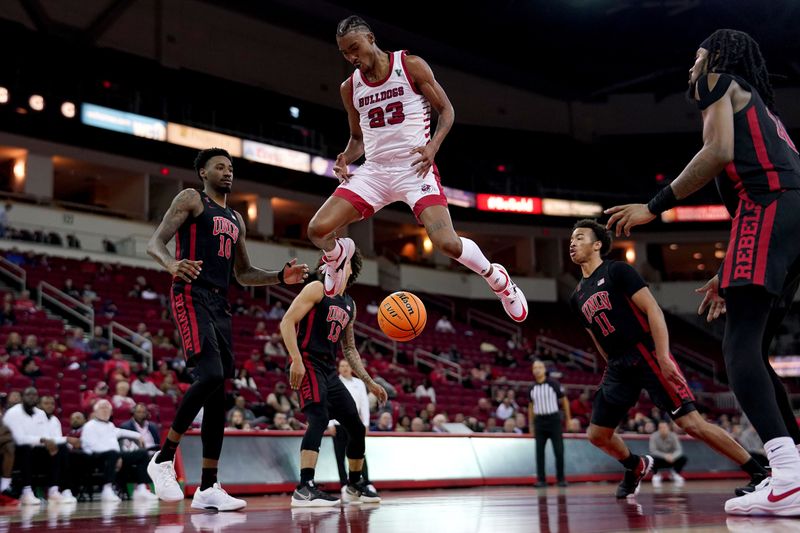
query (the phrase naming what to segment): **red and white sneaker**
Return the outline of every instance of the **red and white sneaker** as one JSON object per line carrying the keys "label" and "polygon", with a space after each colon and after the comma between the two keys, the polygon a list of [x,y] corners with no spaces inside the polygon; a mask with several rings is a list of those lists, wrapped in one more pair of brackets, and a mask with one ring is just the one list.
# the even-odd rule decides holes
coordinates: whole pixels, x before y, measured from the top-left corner
{"label": "red and white sneaker", "polygon": [[353,240],[349,238],[340,238],[336,240],[335,259],[329,259],[323,255],[325,264],[321,268],[324,272],[324,291],[327,296],[332,297],[339,293],[345,285],[347,281],[345,274],[345,265],[352,257],[355,251],[355,244]]}
{"label": "red and white sneaker", "polygon": [[755,491],[740,497],[733,498],[725,502],[725,513],[739,515],[799,516],[800,516],[800,482],[796,480],[789,481],[777,480],[768,477]]}
{"label": "red and white sneaker", "polygon": [[501,301],[504,309],[510,318],[516,322],[522,322],[527,318],[528,312],[528,305],[524,294],[512,280],[503,266],[494,262],[492,265],[495,271],[494,275],[504,276],[506,281],[503,289],[494,291]]}

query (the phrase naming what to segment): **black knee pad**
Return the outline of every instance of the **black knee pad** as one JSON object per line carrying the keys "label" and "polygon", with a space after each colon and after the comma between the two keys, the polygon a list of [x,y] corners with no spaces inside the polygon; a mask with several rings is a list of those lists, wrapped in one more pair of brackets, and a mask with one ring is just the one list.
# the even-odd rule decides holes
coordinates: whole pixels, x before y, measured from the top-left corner
{"label": "black knee pad", "polygon": [[329,417],[326,409],[320,403],[314,403],[304,408],[303,412],[306,417],[308,426],[302,440],[301,446],[301,450],[305,450],[318,452],[324,432],[329,422]]}

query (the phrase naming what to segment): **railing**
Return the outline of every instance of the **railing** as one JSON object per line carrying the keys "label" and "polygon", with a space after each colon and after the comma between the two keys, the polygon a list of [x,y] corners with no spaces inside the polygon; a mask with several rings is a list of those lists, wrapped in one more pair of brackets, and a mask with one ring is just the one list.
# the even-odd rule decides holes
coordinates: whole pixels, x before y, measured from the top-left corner
{"label": "railing", "polygon": [[491,331],[499,331],[507,334],[512,337],[519,338],[521,335],[521,327],[510,324],[508,320],[498,318],[492,315],[471,309],[469,309],[467,313],[467,324],[472,325],[475,323],[481,324],[489,327]]}
{"label": "railing", "polygon": [[431,368],[435,368],[438,362],[442,364],[445,375],[451,377],[456,380],[459,384],[462,383],[462,369],[460,365],[440,356],[419,348],[416,348],[413,353],[413,360],[415,367],[421,364]]}
{"label": "railing", "polygon": [[27,282],[27,274],[25,270],[17,265],[9,261],[4,257],[0,256],[0,274],[4,275],[10,279],[14,283],[19,284],[19,291],[25,290]]}
{"label": "railing", "polygon": [[557,354],[565,357],[583,367],[591,370],[596,373],[598,370],[598,363],[597,356],[574,347],[557,340],[539,335],[536,342],[537,351],[545,348]]}
{"label": "railing", "polygon": [[94,309],[90,306],[78,300],[45,281],[41,281],[38,286],[37,303],[38,307],[42,308],[45,302],[57,309],[64,318],[72,318],[85,325],[85,331],[91,334],[94,329]]}
{"label": "railing", "polygon": [[688,348],[679,344],[671,344],[672,352],[684,367],[690,367],[702,374],[710,376],[715,383],[719,384],[717,369],[717,365],[715,361]]}
{"label": "railing", "polygon": [[392,355],[392,360],[396,362],[397,348],[397,342],[386,335],[378,329],[366,325],[357,321],[354,324],[354,333],[360,336],[369,338],[372,342],[390,351]]}
{"label": "railing", "polygon": [[[141,355],[144,363],[149,370],[153,371],[153,355],[152,348],[147,350],[135,344],[130,339],[134,337],[138,333],[117,322],[113,321],[109,323],[108,330],[109,345],[112,349],[116,342]],[[119,334],[117,331],[121,331],[125,336]]]}
{"label": "railing", "polygon": [[286,304],[287,309],[297,295],[297,294],[287,288],[276,285],[269,286],[266,286],[266,305],[272,305],[272,300],[273,298]]}
{"label": "railing", "polygon": [[[447,297],[426,294],[424,299],[426,305],[429,304],[442,310],[451,320],[455,320],[455,303]],[[411,285],[408,289],[413,291],[417,288]]]}

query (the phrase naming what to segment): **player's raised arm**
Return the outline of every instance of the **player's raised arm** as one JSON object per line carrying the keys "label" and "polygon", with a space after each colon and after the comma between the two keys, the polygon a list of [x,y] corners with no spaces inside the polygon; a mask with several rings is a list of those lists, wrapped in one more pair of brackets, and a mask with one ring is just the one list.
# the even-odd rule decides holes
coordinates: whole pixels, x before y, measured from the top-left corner
{"label": "player's raised arm", "polygon": [[419,153],[420,157],[415,160],[412,165],[420,176],[425,176],[434,161],[435,156],[453,125],[455,116],[455,111],[445,91],[435,78],[430,66],[421,58],[417,56],[407,56],[404,61],[412,82],[416,87],[418,91],[422,93],[436,112],[438,116],[436,131],[426,146],[413,148],[412,153]]}
{"label": "player's raised arm", "polygon": [[197,278],[202,267],[202,261],[193,261],[186,259],[178,260],[174,258],[167,248],[166,245],[174,236],[183,223],[191,216],[195,216],[202,212],[203,208],[199,192],[194,189],[184,189],[174,199],[158,227],[148,242],[147,247],[147,253],[160,264],[172,275],[188,283]]}
{"label": "player's raised arm", "polygon": [[346,327],[344,333],[344,337],[342,341],[342,347],[343,355],[350,365],[355,375],[364,382],[368,390],[374,394],[378,399],[381,406],[387,401],[388,396],[384,388],[376,383],[367,372],[356,346],[354,331],[354,325],[356,317],[356,313],[354,308],[353,318]]}
{"label": "player's raised arm", "polygon": [[292,284],[300,283],[307,278],[309,269],[307,264],[296,264],[296,258],[285,264],[282,270],[271,271],[258,268],[251,265],[245,243],[246,230],[243,219],[239,213],[235,212],[241,229],[239,238],[236,243],[236,251],[234,267],[234,274],[238,282],[244,286],[251,286],[274,285],[279,283]]}

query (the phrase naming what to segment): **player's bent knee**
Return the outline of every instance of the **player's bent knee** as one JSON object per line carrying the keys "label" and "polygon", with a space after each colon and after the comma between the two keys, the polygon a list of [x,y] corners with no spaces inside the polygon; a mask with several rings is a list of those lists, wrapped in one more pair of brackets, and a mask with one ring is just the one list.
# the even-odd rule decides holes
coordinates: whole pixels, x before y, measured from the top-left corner
{"label": "player's bent knee", "polygon": [[607,430],[594,426],[590,426],[587,432],[587,436],[590,442],[595,446],[599,447],[604,445],[610,440],[610,436]]}
{"label": "player's bent knee", "polygon": [[439,241],[434,243],[439,249],[443,253],[449,257],[456,259],[461,256],[463,250],[461,240],[455,236],[455,238],[450,238]]}

